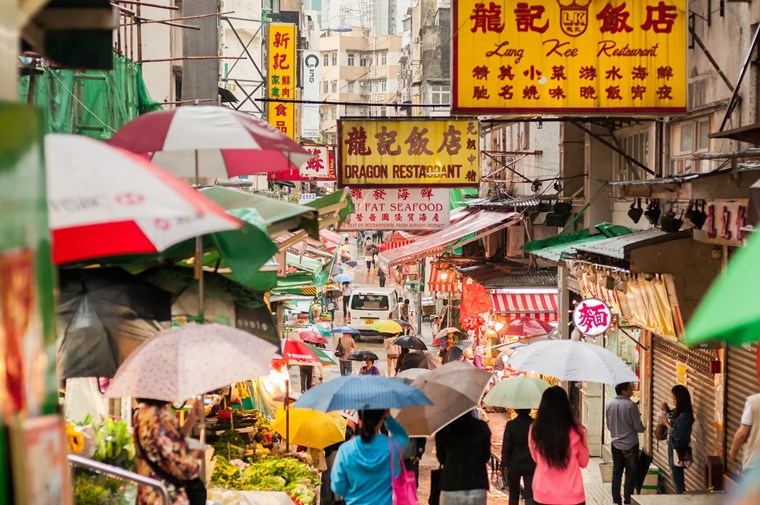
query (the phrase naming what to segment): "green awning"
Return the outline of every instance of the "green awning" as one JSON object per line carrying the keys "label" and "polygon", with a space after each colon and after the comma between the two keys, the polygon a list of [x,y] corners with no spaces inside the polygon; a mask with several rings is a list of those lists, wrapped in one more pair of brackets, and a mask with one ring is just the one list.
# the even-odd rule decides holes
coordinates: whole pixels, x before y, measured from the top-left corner
{"label": "green awning", "polygon": [[524,248],[525,252],[546,260],[557,263],[561,261],[569,254],[574,254],[576,246],[587,243],[608,238],[603,234],[590,235],[590,229],[585,229],[554,237],[525,243]]}
{"label": "green awning", "polygon": [[466,206],[465,197],[468,196],[478,197],[478,188],[454,188],[450,190],[450,209],[452,210]]}
{"label": "green awning", "polygon": [[290,203],[237,190],[220,187],[210,187],[200,190],[204,195],[217,203],[231,214],[242,219],[241,215],[245,216],[247,212],[254,210],[263,221],[270,238],[274,239],[278,236],[286,233],[304,229],[311,238],[318,239],[319,235],[318,211],[311,208]]}
{"label": "green awning", "polygon": [[322,224],[320,228],[326,228],[332,224],[339,226],[355,210],[353,204],[348,188],[344,188],[308,203],[305,205],[318,210],[320,221],[329,221]]}
{"label": "green awning", "polygon": [[323,267],[323,263],[316,259],[305,256],[299,258],[299,255],[292,253],[286,253],[286,260],[288,265],[307,272],[311,274],[318,273]]}

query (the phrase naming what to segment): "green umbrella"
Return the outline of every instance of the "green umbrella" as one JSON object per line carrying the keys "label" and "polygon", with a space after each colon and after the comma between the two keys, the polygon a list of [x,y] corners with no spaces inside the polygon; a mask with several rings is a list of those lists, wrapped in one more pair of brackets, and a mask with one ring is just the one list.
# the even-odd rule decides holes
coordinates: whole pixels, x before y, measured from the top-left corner
{"label": "green umbrella", "polygon": [[337,365],[337,363],[323,350],[315,346],[305,342],[302,342],[307,346],[313,351],[323,365]]}
{"label": "green umbrella", "polygon": [[695,312],[685,330],[686,345],[696,345],[711,340],[721,340],[736,345],[758,341],[760,337],[760,305],[757,301],[758,291],[760,284],[760,232],[750,236],[747,245],[737,251],[727,266],[710,288]]}
{"label": "green umbrella", "polygon": [[543,393],[551,385],[545,381],[527,376],[521,376],[519,377],[512,377],[497,383],[488,393],[483,400],[486,405],[517,409],[532,409],[538,407]]}

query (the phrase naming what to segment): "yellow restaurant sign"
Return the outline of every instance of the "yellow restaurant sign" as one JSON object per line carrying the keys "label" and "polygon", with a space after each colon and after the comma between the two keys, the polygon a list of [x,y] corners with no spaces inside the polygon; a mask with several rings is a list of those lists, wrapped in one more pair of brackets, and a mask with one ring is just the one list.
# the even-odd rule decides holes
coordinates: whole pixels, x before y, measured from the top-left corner
{"label": "yellow restaurant sign", "polygon": [[[267,50],[267,62],[268,74],[267,97],[271,99],[296,99],[296,69],[297,65],[296,54],[297,39],[296,34],[296,26],[292,24],[269,23],[268,27]],[[268,106],[268,122],[280,130],[292,139],[295,139],[295,106],[293,102],[281,102],[269,101]]]}
{"label": "yellow restaurant sign", "polygon": [[420,186],[431,187],[478,187],[480,181],[479,162],[479,125],[477,121],[440,119],[420,120],[416,119],[351,119],[338,121],[338,136],[340,140],[338,166],[339,187],[366,188],[387,186],[406,187]]}
{"label": "yellow restaurant sign", "polygon": [[686,111],[686,37],[687,23],[686,0],[495,0],[454,0],[454,35],[452,112],[457,113],[675,113]]}

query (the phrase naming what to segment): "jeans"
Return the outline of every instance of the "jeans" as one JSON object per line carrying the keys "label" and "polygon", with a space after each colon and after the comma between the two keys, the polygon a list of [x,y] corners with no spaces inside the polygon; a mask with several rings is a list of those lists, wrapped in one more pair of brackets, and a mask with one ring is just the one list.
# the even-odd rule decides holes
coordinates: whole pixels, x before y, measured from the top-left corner
{"label": "jeans", "polygon": [[344,319],[346,318],[347,314],[348,305],[350,300],[350,296],[344,296],[342,297],[343,301],[343,308],[342,306],[343,311],[343,315]]}
{"label": "jeans", "polygon": [[[611,490],[613,503],[618,504],[624,503],[631,504],[631,495],[634,490],[637,477],[637,467],[639,455],[639,446],[637,445],[629,450],[624,451],[617,448],[613,444],[612,451],[613,464]],[[625,469],[624,501],[621,501],[620,491],[621,487],[621,481]]]}
{"label": "jeans", "polygon": [[448,491],[441,491],[440,500],[440,505],[487,505],[487,489],[470,489],[472,490]]}
{"label": "jeans", "polygon": [[342,376],[351,375],[352,373],[352,361],[348,360],[341,360],[339,361],[340,371],[340,375]]}
{"label": "jeans", "polygon": [[672,442],[669,442],[668,449],[668,454],[669,464],[671,471],[673,480],[676,490],[676,494],[682,494],[686,492],[685,483],[685,477],[684,473],[685,469],[683,467],[679,467],[674,464],[675,451],[672,445]]}
{"label": "jeans", "polygon": [[313,383],[313,366],[301,365],[299,366],[300,378],[300,382],[301,392],[304,392],[311,388]]}
{"label": "jeans", "polygon": [[526,505],[534,505],[532,487],[533,471],[528,472],[512,469],[507,469],[503,474],[505,477],[508,488],[509,496],[509,505],[519,505],[520,489],[520,480],[523,479],[523,497]]}

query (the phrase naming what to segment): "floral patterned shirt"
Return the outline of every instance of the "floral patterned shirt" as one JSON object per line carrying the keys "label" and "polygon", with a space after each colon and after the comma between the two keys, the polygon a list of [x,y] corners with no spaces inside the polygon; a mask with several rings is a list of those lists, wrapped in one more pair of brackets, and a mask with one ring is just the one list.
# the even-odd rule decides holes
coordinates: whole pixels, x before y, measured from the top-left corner
{"label": "floral patterned shirt", "polygon": [[[180,480],[189,480],[199,477],[200,462],[188,454],[184,438],[181,433],[178,421],[168,406],[153,406],[142,403],[134,417],[134,435],[137,448],[137,470],[140,475],[163,481],[159,476],[154,473],[150,466],[143,458],[147,457],[164,471]],[[158,505],[162,504],[160,496],[152,487],[139,485],[137,505]],[[167,487],[172,505],[189,505],[188,497],[183,489],[179,490],[169,483],[164,481]]]}

